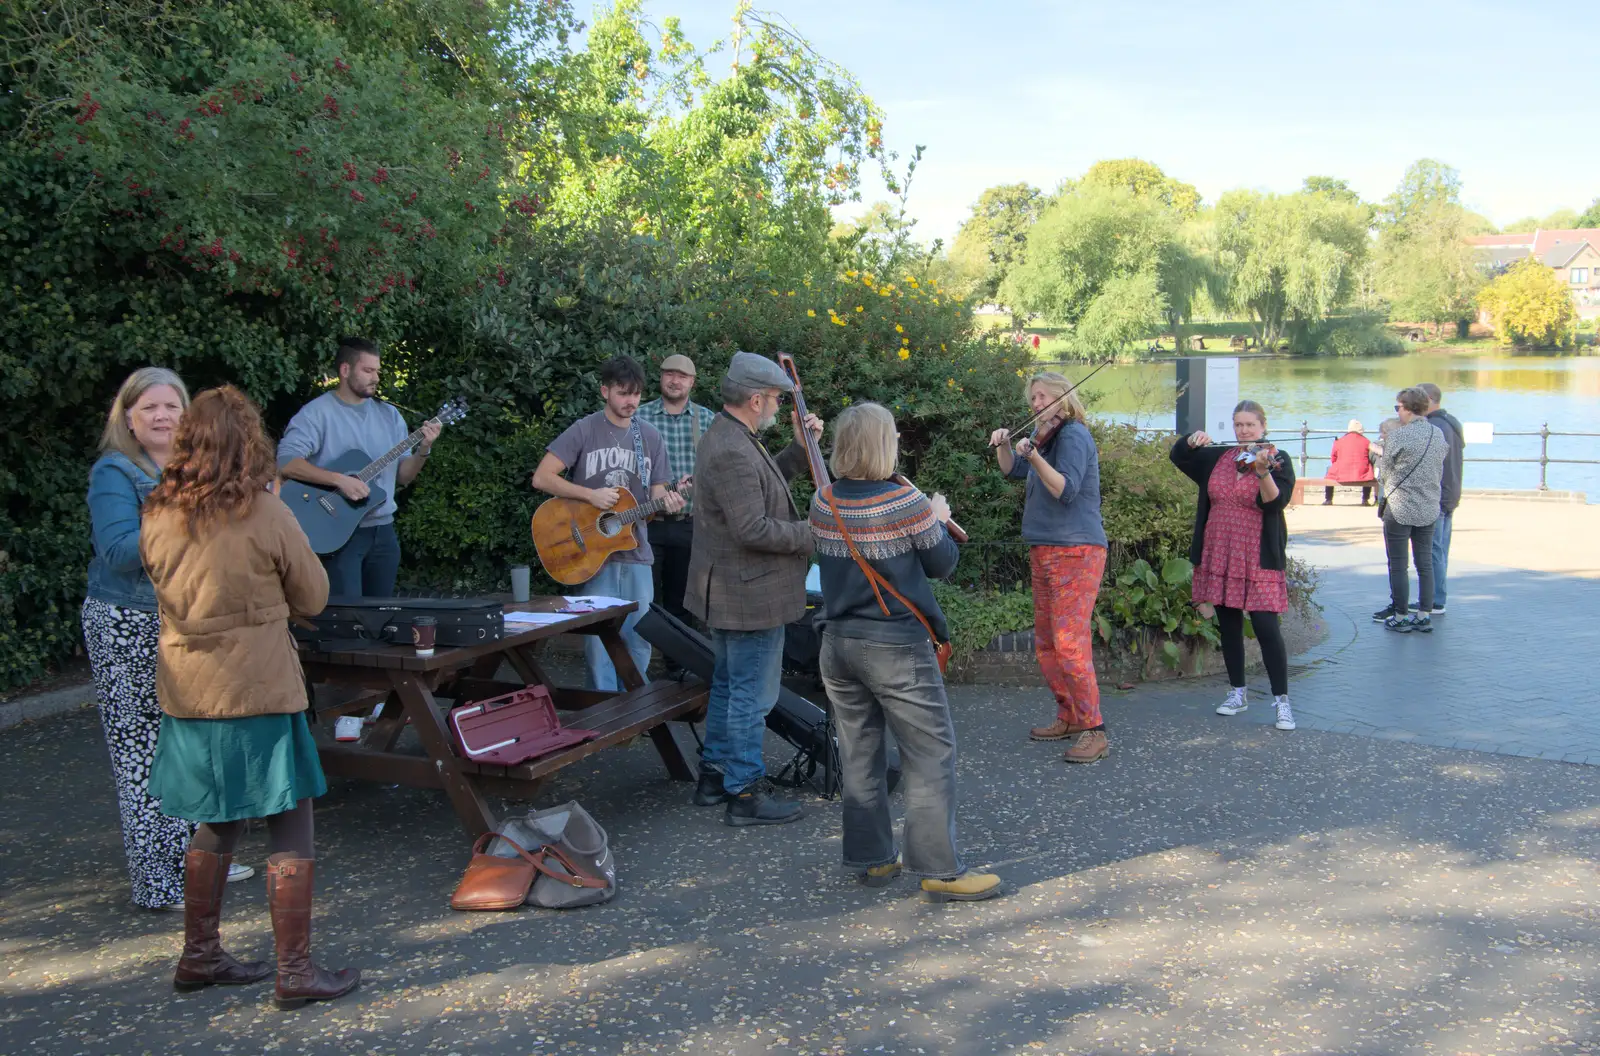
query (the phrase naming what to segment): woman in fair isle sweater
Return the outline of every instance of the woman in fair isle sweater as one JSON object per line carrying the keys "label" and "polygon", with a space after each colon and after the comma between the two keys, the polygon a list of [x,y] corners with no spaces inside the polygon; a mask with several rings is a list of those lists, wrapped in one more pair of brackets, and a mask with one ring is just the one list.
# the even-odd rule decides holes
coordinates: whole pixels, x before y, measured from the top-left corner
{"label": "woman in fair isle sweater", "polygon": [[[957,565],[957,548],[944,526],[951,514],[943,495],[928,498],[894,472],[898,450],[896,425],[890,412],[874,402],[849,407],[838,420],[830,465],[838,481],[813,498],[809,520],[818,553],[824,599],[820,666],[837,725],[841,765],[844,865],[869,887],[887,886],[903,871],[920,879],[922,889],[936,900],[981,900],[999,893],[999,877],[967,870],[955,847],[955,744],[953,727],[932,635],[945,642],[949,632],[928,580],[949,575]],[[884,728],[891,728],[900,747],[906,806],[902,852],[896,850],[888,798]],[[874,572],[871,580],[855,555]]]}

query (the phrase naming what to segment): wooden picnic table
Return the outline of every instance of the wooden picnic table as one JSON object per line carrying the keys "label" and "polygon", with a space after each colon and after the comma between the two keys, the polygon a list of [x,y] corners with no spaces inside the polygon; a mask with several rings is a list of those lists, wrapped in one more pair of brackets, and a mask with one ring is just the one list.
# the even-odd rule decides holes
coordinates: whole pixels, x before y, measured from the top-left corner
{"label": "wooden picnic table", "polygon": [[[443,790],[472,838],[492,830],[498,822],[486,796],[531,799],[550,773],[606,748],[648,733],[673,780],[693,781],[694,774],[666,723],[673,720],[692,720],[704,711],[708,689],[701,682],[658,681],[646,684],[620,638],[623,621],[637,606],[630,602],[540,625],[507,623],[503,639],[469,647],[438,647],[430,657],[418,657],[410,646],[353,647],[348,649],[319,649],[302,643],[299,657],[311,682],[365,692],[317,710],[317,722],[331,722],[341,714],[370,711],[381,700],[381,708],[358,742],[323,741],[318,748],[327,775]],[[512,767],[472,762],[456,754],[439,696],[461,703],[500,695],[538,684],[549,689],[564,726],[595,731],[595,738]],[[538,658],[540,644],[561,634],[597,635],[605,646],[624,689],[615,693],[560,687],[551,682]],[[526,603],[507,604],[507,611],[557,612],[565,603],[560,597],[537,597]],[[415,729],[426,755],[397,752],[396,745],[407,725]],[[509,666],[518,681],[501,680],[502,667]]]}

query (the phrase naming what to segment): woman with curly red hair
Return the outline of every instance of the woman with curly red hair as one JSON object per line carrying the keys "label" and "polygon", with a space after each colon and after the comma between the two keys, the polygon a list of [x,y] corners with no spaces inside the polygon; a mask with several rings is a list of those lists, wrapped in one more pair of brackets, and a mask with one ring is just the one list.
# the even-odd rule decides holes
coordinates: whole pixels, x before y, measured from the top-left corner
{"label": "woman with curly red hair", "polygon": [[184,860],[185,945],[173,981],[180,991],[261,981],[273,972],[265,962],[237,962],[220,945],[219,926],[223,887],[235,845],[247,818],[265,818],[268,831],[267,891],[277,954],[276,1000],[281,1009],[349,994],[360,981],[356,970],[326,971],[311,963],[309,948],[314,850],[312,800],[327,788],[304,714],[308,704],[303,675],[286,620],[319,612],[328,598],[328,577],[288,508],[277,497],[277,465],[257,408],[239,389],[225,385],[196,397],[179,427],[163,477],[145,503],[140,547],[162,617],[156,683],[163,716],[148,786],[164,813],[199,823]]}

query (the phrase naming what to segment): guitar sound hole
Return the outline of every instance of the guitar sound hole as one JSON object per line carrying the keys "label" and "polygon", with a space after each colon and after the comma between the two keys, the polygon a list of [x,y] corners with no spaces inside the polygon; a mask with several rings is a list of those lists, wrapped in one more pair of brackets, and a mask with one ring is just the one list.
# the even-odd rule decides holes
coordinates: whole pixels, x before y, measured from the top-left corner
{"label": "guitar sound hole", "polygon": [[601,515],[597,522],[597,527],[601,535],[608,538],[616,537],[621,530],[620,519],[614,514],[608,514]]}

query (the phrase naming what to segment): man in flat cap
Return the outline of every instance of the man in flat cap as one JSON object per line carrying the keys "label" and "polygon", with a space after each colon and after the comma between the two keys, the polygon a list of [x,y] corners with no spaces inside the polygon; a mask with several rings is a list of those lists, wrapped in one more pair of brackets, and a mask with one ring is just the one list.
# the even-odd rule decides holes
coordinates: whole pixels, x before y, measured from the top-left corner
{"label": "man in flat cap", "polygon": [[[715,664],[709,700],[704,753],[694,802],[705,807],[727,802],[725,823],[736,826],[785,823],[801,817],[800,803],[774,795],[766,784],[763,751],[765,720],[779,693],[785,626],[805,614],[805,580],[813,547],[809,526],[792,501],[788,481],[806,469],[805,447],[797,440],[774,458],[761,443],[758,435],[773,425],[792,383],[777,364],[759,355],[737,352],[722,383],[723,408],[702,437],[697,454],[696,519],[684,606],[710,628]],[[803,424],[816,438],[822,436],[823,422],[813,414]]]}
{"label": "man in flat cap", "polygon": [[[660,372],[660,397],[639,407],[637,418],[654,426],[664,440],[672,480],[681,482],[695,473],[697,445],[717,415],[713,410],[695,403],[689,398],[696,380],[696,366],[690,357],[675,353],[662,361]],[[683,604],[693,533],[693,497],[690,493],[682,513],[652,518],[648,528],[648,539],[654,555],[655,599],[671,614],[682,621],[688,615]],[[669,675],[676,675],[676,665],[671,657],[664,657]]]}

